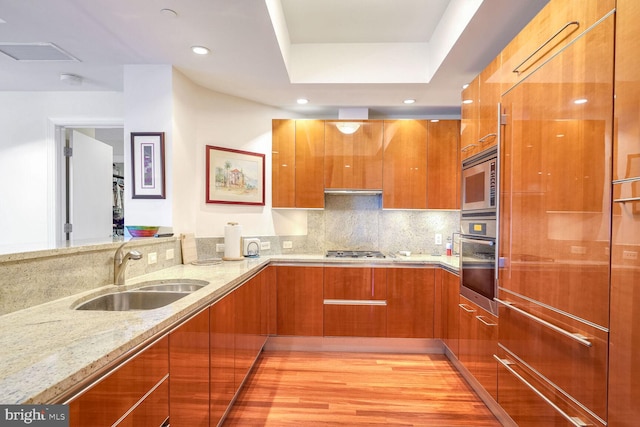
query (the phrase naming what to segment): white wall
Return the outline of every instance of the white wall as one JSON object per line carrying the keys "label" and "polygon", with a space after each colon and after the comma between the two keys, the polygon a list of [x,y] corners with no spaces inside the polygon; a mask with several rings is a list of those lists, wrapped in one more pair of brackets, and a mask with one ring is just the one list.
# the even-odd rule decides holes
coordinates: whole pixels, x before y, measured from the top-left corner
{"label": "white wall", "polygon": [[[171,65],[126,65],[124,69],[124,89],[125,147],[131,147],[130,132],[165,132],[165,199],[132,199],[132,190],[131,185],[125,185],[125,225],[139,225],[171,227],[173,223],[172,213],[173,191],[173,162],[171,161],[173,153],[173,124],[172,69]],[[131,149],[125,148],[125,177],[132,177],[131,162]]]}
{"label": "white wall", "polygon": [[122,93],[110,92],[0,92],[0,183],[0,249],[11,247],[16,251],[47,248],[56,245],[50,239],[55,233],[50,225],[49,216],[53,214],[55,203],[55,182],[56,172],[52,166],[55,162],[55,150],[52,131],[52,122],[86,122],[96,118],[113,120],[120,123],[123,119],[123,100]]}
{"label": "white wall", "polygon": [[[282,110],[209,90],[196,85],[174,69],[174,152],[173,167],[176,189],[174,208],[174,233],[195,232],[197,237],[220,237],[224,235],[224,225],[231,220],[242,224],[244,236],[269,235],[307,234],[307,215],[305,211],[271,211],[271,141],[272,119],[296,116]],[[207,145],[229,148],[265,154],[265,206],[211,204],[205,203],[205,175],[206,171],[205,154]]]}

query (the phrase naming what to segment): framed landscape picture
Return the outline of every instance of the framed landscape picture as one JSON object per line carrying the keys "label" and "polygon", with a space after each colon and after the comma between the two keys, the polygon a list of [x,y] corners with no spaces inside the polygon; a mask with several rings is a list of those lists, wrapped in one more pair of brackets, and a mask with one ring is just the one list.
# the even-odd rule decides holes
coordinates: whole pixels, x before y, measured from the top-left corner
{"label": "framed landscape picture", "polygon": [[257,205],[265,206],[265,155],[263,154],[206,145],[206,203]]}
{"label": "framed landscape picture", "polygon": [[131,132],[132,168],[132,178],[133,182],[132,193],[132,198],[137,199],[165,199],[165,165],[164,142],[164,132],[159,132],[155,133],[151,132],[137,133]]}

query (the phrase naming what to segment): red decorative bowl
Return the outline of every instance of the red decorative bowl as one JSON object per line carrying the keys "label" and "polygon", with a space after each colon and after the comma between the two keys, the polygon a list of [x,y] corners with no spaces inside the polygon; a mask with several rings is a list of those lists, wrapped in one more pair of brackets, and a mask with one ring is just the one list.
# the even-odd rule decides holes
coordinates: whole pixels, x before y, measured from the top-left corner
{"label": "red decorative bowl", "polygon": [[153,237],[157,232],[160,226],[125,226],[128,230],[132,237]]}

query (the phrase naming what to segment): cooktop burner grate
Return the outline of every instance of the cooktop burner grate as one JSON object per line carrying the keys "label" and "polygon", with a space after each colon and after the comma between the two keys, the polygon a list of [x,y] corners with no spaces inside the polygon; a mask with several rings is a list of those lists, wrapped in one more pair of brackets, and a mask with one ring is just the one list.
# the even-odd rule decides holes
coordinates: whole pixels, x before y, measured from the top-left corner
{"label": "cooktop burner grate", "polygon": [[378,251],[372,251],[350,250],[328,250],[326,256],[326,257],[345,258],[385,258],[385,256],[382,252]]}

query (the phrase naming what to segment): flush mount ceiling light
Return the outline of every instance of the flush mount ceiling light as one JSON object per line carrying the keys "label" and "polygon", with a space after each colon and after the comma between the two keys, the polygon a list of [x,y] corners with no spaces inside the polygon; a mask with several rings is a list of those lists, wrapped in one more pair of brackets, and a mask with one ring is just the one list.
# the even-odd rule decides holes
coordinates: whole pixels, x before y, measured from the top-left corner
{"label": "flush mount ceiling light", "polygon": [[191,48],[192,52],[198,55],[207,55],[210,51],[209,49],[203,46],[192,46]]}
{"label": "flush mount ceiling light", "polygon": [[360,125],[359,123],[353,122],[338,122],[340,123],[336,123],[336,127],[341,133],[349,135],[354,133],[359,129]]}
{"label": "flush mount ceiling light", "polygon": [[64,73],[60,75],[60,80],[65,83],[72,86],[78,86],[82,84],[84,79],[80,76],[74,74]]}
{"label": "flush mount ceiling light", "polygon": [[300,98],[296,100],[297,104],[304,105],[308,103],[309,101],[308,99],[304,98]]}

